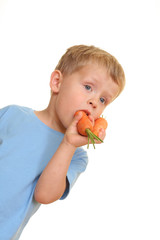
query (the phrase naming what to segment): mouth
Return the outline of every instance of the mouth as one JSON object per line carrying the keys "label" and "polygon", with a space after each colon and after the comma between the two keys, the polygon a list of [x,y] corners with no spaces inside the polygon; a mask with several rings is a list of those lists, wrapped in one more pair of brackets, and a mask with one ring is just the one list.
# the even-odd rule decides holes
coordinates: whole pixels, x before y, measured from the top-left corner
{"label": "mouth", "polygon": [[87,116],[91,115],[91,113],[87,110],[80,110],[84,112],[85,112]]}

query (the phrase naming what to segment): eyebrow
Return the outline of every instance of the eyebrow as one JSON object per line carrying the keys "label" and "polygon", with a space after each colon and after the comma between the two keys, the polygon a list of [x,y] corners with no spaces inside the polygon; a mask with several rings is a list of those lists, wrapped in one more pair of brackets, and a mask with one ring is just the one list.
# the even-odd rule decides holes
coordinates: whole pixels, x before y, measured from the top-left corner
{"label": "eyebrow", "polygon": [[[108,100],[112,100],[113,98],[108,91],[105,90],[104,93],[105,91],[105,96],[108,96],[106,97],[110,99]],[[95,84],[98,84],[100,82],[97,78],[93,76],[92,80],[93,80]]]}

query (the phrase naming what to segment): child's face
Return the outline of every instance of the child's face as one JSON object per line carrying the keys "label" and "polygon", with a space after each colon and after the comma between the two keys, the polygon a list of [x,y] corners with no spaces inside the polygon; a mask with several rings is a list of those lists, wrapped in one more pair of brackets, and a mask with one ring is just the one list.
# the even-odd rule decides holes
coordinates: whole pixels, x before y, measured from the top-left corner
{"label": "child's face", "polygon": [[108,76],[106,69],[94,64],[90,64],[92,65],[87,65],[74,73],[63,78],[56,100],[55,106],[56,114],[60,122],[65,129],[67,128],[73,119],[75,112],[79,110],[85,110],[87,113],[92,115],[94,119],[98,118],[101,115],[105,108],[113,99],[117,94],[119,89],[118,85],[112,80],[110,76]]}

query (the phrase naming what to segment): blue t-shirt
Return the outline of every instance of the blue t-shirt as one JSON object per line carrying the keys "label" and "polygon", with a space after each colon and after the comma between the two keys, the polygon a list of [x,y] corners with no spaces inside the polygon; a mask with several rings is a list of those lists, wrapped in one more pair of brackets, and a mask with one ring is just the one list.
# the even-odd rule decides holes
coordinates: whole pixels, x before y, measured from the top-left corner
{"label": "blue t-shirt", "polygon": [[[5,240],[18,239],[23,229],[30,218],[39,207],[41,205],[35,201],[33,197],[34,195],[34,190],[39,177],[43,170],[54,154],[65,135],[50,128],[38,119],[33,110],[29,108],[12,105],[0,110],[0,239]],[[71,161],[68,171],[67,176],[69,184],[69,189],[67,189],[61,198],[62,200],[68,195],[69,191],[75,182],[80,173],[85,170],[88,162],[88,158],[86,152],[81,148],[77,148],[75,153]]]}

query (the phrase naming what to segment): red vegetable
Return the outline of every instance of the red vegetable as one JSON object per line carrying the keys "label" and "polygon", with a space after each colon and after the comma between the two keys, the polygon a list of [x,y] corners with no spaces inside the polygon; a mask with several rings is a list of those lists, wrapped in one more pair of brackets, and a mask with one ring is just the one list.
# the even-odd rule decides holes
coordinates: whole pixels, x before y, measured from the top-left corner
{"label": "red vegetable", "polygon": [[106,129],[108,125],[107,121],[103,118],[101,117],[100,117],[99,118],[95,120],[94,128],[93,129],[93,133],[97,136],[98,136],[100,129]]}
{"label": "red vegetable", "polygon": [[93,130],[93,125],[92,123],[84,111],[77,111],[75,114],[75,115],[79,113],[80,112],[82,112],[83,116],[82,117],[79,121],[77,125],[78,132],[82,135],[84,136],[88,136],[86,129],[87,131],[87,129],[91,131]]}
{"label": "red vegetable", "polygon": [[108,125],[107,121],[103,118],[99,118],[95,120],[95,122],[94,127],[92,123],[85,112],[83,111],[77,111],[75,114],[75,115],[79,113],[80,112],[82,112],[83,116],[82,117],[79,121],[77,125],[77,129],[80,134],[84,136],[88,136],[88,144],[87,148],[89,148],[89,141],[91,140],[92,143],[94,148],[95,148],[95,143],[94,139],[98,140],[99,141],[104,142],[98,136],[100,129],[106,129]]}

